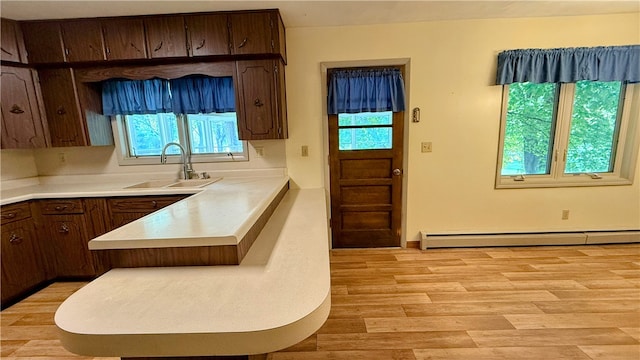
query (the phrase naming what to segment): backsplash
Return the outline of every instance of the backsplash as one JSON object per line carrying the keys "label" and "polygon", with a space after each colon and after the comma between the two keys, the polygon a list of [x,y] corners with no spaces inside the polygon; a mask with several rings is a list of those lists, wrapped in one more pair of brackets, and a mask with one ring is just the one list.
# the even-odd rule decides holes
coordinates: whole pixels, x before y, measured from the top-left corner
{"label": "backsplash", "polygon": [[25,150],[11,149],[0,150],[0,180],[4,181],[20,179],[38,176],[38,173],[33,150],[29,149]]}

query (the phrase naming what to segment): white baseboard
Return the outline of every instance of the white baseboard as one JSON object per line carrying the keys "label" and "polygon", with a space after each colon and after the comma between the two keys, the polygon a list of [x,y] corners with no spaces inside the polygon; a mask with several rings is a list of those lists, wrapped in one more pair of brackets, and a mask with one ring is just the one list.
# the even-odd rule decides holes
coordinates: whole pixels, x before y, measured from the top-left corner
{"label": "white baseboard", "polygon": [[429,234],[425,232],[421,232],[420,249],[425,250],[429,248],[462,247],[516,246],[555,245],[574,245],[597,244],[622,243],[633,243],[640,242],[640,230],[632,230],[630,231],[596,231],[574,232],[552,233],[523,233],[501,234]]}

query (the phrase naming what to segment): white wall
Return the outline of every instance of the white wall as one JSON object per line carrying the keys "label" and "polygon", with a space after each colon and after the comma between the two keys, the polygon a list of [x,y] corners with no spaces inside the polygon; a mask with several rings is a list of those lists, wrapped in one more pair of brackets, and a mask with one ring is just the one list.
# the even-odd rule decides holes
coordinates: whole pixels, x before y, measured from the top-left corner
{"label": "white wall", "polygon": [[[640,228],[640,175],[632,186],[502,190],[494,189],[501,105],[501,87],[494,85],[497,53],[507,49],[640,44],[640,14],[517,19],[451,21],[348,27],[288,28],[287,33],[288,66],[286,70],[290,138],[287,142],[287,166],[294,185],[303,188],[323,187],[325,174],[324,127],[326,112],[322,107],[324,97],[321,74],[321,62],[366,61],[378,59],[410,58],[410,81],[408,108],[421,107],[422,122],[408,124],[408,168],[404,170],[408,179],[406,216],[407,240],[419,240],[419,231],[437,232],[505,232],[634,229]],[[421,141],[433,141],[433,153],[420,153]],[[309,145],[309,157],[300,157],[300,145]],[[561,220],[561,209],[571,210],[570,220]]]}

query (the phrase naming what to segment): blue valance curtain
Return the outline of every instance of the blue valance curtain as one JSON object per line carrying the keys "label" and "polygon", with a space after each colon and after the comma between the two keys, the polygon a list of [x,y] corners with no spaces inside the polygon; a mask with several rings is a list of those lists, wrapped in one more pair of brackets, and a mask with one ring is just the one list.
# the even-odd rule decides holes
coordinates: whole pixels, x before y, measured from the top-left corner
{"label": "blue valance curtain", "polygon": [[583,80],[604,81],[640,82],[640,45],[625,46],[564,48],[558,49],[533,49],[511,50],[502,52],[498,55],[497,84],[508,84],[516,82],[549,83],[569,83]]}
{"label": "blue valance curtain", "polygon": [[218,78],[197,76],[199,77],[188,77],[171,80],[171,88],[173,96],[173,112],[185,114],[235,112],[235,96],[232,77],[222,77]]}
{"label": "blue valance curtain", "polygon": [[189,77],[170,80],[161,79],[137,80],[115,79],[104,81],[102,85],[103,114],[108,116],[115,115],[149,114],[172,112],[178,114],[186,114],[231,112],[235,111],[235,96],[232,77],[189,76]]}
{"label": "blue valance curtain", "polygon": [[139,80],[128,80],[114,79],[103,82],[102,87],[103,115],[110,115],[154,114],[172,111],[171,95],[168,80],[161,79]]}
{"label": "blue valance curtain", "polygon": [[340,69],[330,71],[328,75],[328,114],[391,111],[396,112],[405,111],[405,96],[404,83],[400,69],[394,68],[375,68],[371,69]]}

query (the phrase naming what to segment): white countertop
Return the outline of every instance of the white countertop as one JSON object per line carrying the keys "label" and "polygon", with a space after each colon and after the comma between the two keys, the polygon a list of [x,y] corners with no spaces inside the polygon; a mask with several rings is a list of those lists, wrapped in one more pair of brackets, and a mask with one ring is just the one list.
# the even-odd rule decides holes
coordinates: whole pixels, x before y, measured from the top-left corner
{"label": "white countertop", "polygon": [[138,183],[140,179],[132,180],[117,178],[106,181],[99,179],[92,181],[74,181],[49,180],[37,184],[2,190],[0,200],[3,205],[31,199],[128,196],[183,194],[195,194],[187,198],[92,240],[88,243],[90,250],[177,247],[231,245],[236,246],[289,180],[288,176],[271,176],[267,177],[225,177],[209,185],[199,188],[170,188],[126,189],[126,187]]}
{"label": "white countertop", "polygon": [[[69,351],[88,356],[123,356],[128,357],[165,356],[242,355],[265,353],[291,346],[312,334],[325,322],[330,309],[330,285],[328,247],[328,230],[324,189],[289,190],[239,266],[143,268],[114,269],[95,280],[68,298],[56,312],[55,321],[61,332],[62,343]],[[195,211],[205,212],[219,201],[226,201],[206,191],[196,196],[203,205],[208,201],[206,208],[195,210],[198,206],[175,204],[176,213]],[[239,206],[251,206],[249,198],[244,198]],[[247,181],[248,188],[259,189]],[[229,184],[231,190],[238,185]],[[211,218],[223,221],[227,218]]]}

